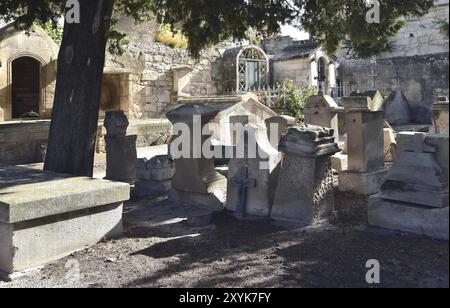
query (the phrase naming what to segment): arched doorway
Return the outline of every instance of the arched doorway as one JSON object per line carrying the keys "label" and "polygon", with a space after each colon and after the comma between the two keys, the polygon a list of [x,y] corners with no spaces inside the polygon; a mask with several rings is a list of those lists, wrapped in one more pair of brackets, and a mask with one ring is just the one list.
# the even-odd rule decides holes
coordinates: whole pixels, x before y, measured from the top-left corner
{"label": "arched doorway", "polygon": [[32,113],[39,114],[40,98],[40,75],[41,65],[39,61],[31,57],[24,56],[16,59],[11,63],[12,75],[11,91],[12,105],[12,118],[18,119],[24,116],[30,116]]}

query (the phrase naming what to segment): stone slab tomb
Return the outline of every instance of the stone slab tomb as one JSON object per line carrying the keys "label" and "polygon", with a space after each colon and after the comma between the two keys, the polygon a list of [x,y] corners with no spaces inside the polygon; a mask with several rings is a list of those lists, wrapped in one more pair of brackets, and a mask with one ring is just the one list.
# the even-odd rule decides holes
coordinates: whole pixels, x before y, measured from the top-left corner
{"label": "stone slab tomb", "polygon": [[402,148],[399,159],[389,172],[378,194],[371,197],[369,203],[369,223],[374,226],[395,230],[408,232],[440,239],[449,239],[449,208],[448,147],[446,152],[447,167],[439,162],[444,160],[439,157],[439,149],[448,144],[448,136],[440,135],[430,135],[422,133],[416,133],[410,136],[409,141]]}
{"label": "stone slab tomb", "polygon": [[334,131],[330,129],[309,125],[300,127],[290,128],[287,134],[283,136],[279,149],[284,153],[271,216],[275,221],[302,226],[313,225],[329,217],[334,211],[334,197],[333,174],[330,157],[341,150],[334,140]]}
{"label": "stone slab tomb", "polygon": [[270,144],[266,133],[259,132],[257,128],[250,126],[246,126],[240,136],[237,147],[236,153],[236,157],[230,160],[228,176],[227,201],[226,208],[234,212],[237,217],[242,218],[248,216],[269,217],[273,202],[278,172],[278,166],[282,155]]}
{"label": "stone slab tomb", "polygon": [[139,159],[137,162],[137,181],[135,185],[134,195],[138,197],[155,196],[160,196],[168,194],[171,188],[171,181],[175,173],[175,161],[168,155],[158,155],[149,160],[145,159]]}
{"label": "stone slab tomb", "polygon": [[137,136],[133,135],[127,136],[127,129],[129,125],[128,119],[123,111],[107,111],[105,116],[104,125],[107,130],[107,135],[105,136],[107,159],[106,179],[117,181],[133,183],[136,177],[136,165],[137,155],[136,144]]}
{"label": "stone slab tomb", "polygon": [[9,274],[35,268],[64,257],[74,252],[95,244],[104,239],[120,236],[122,232],[122,203],[130,198],[130,184],[105,181],[82,177],[72,177],[55,173],[10,166],[0,168],[0,270],[3,274]]}
{"label": "stone slab tomb", "polygon": [[[203,104],[185,104],[167,113],[167,117],[174,126],[174,134],[172,144],[170,151],[175,160],[175,174],[172,180],[172,188],[169,194],[169,199],[174,202],[190,204],[206,208],[212,210],[222,210],[226,199],[226,192],[227,178],[215,170],[214,155],[207,157],[203,156],[202,145],[206,144],[206,148],[212,149],[211,134],[202,135],[202,129],[213,119],[218,115],[219,109]],[[178,125],[185,127],[187,131],[175,131]],[[188,143],[181,143],[181,139]],[[197,127],[198,131],[193,128]]]}
{"label": "stone slab tomb", "polygon": [[442,97],[438,98],[437,102],[433,104],[432,110],[433,112],[433,128],[435,133],[440,134],[449,135],[449,101],[448,97]]}
{"label": "stone slab tomb", "polygon": [[348,154],[348,170],[340,173],[339,185],[339,189],[344,192],[350,192],[363,195],[371,195],[377,193],[387,171],[385,167],[384,140],[384,116],[383,111],[371,111],[369,108],[371,104],[371,99],[367,97],[352,96],[342,98],[342,103],[345,108],[346,116],[347,145],[346,150]]}

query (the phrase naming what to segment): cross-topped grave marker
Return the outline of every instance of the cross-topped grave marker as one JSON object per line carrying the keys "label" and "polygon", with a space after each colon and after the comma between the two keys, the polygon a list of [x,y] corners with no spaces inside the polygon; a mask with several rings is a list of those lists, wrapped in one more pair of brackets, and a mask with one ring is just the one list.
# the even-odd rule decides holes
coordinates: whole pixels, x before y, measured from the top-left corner
{"label": "cross-topped grave marker", "polygon": [[249,188],[254,188],[256,185],[256,179],[249,178],[249,172],[247,164],[246,166],[242,167],[240,171],[238,176],[231,178],[231,183],[238,186],[238,202],[236,208],[235,215],[239,218],[243,218],[246,216],[247,194]]}

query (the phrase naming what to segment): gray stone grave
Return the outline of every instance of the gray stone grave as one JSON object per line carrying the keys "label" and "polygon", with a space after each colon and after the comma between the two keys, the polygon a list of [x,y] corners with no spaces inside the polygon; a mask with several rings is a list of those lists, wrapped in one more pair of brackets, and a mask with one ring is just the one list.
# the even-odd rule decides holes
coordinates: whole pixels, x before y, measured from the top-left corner
{"label": "gray stone grave", "polygon": [[369,108],[372,100],[368,97],[364,97],[355,96],[342,98],[342,103],[345,108],[346,116],[347,145],[346,149],[348,156],[348,170],[341,172],[339,182],[339,190],[346,192],[350,192],[363,195],[371,195],[377,193],[387,171],[385,167],[384,140],[384,116],[383,111],[371,111]]}
{"label": "gray stone grave", "polygon": [[271,216],[274,220],[301,226],[306,226],[316,224],[330,216],[334,211],[334,197],[333,174],[330,157],[341,150],[334,140],[334,131],[330,129],[309,125],[300,127],[290,128],[287,134],[283,136],[279,149],[284,153]]}
{"label": "gray stone grave", "polygon": [[[260,132],[257,128],[250,126],[246,126],[239,139],[236,152],[241,148],[243,149],[243,156],[230,159],[228,177],[227,200],[226,208],[231,211],[235,212],[236,216],[241,218],[247,215],[262,217],[269,217],[273,202],[278,171],[281,155],[270,143],[265,133]],[[252,156],[249,154],[257,154]]]}
{"label": "gray stone grave", "polygon": [[168,194],[171,188],[171,181],[175,173],[175,161],[168,155],[159,155],[147,160],[146,158],[142,159],[138,159],[136,166],[137,170],[137,181],[135,185],[134,195],[138,197],[155,196],[160,196]]}
{"label": "gray stone grave", "polygon": [[94,179],[83,177],[73,177],[50,172],[11,166],[5,167],[0,167],[0,271],[7,275],[42,266],[49,262],[65,257],[74,252],[95,244],[104,239],[120,236],[122,232],[122,220],[123,202],[129,199],[130,191],[129,184]]}
{"label": "gray stone grave", "polygon": [[[205,157],[200,146],[207,143],[209,148],[212,148],[211,135],[202,135],[201,131],[211,120],[215,118],[220,110],[211,106],[203,104],[185,104],[167,113],[167,117],[175,127],[180,124],[186,127],[188,131],[188,137],[181,132],[174,132],[172,145],[182,138],[188,143],[184,146],[188,146],[187,157],[184,155],[177,155],[184,151],[183,144],[177,145],[178,149],[171,148],[170,153],[175,159],[175,174],[172,180],[172,188],[169,194],[169,199],[174,202],[190,204],[206,208],[212,210],[223,210],[226,197],[227,178],[215,170],[214,157],[210,158]],[[194,127],[199,127],[200,131],[195,131]]]}
{"label": "gray stone grave", "polygon": [[105,136],[107,164],[106,179],[116,181],[132,183],[136,177],[136,166],[137,154],[136,145],[137,135],[126,136],[129,121],[123,111],[108,111],[104,121],[104,125],[107,131],[107,135]]}
{"label": "gray stone grave", "polygon": [[440,134],[449,135],[449,101],[448,97],[440,97],[433,105],[432,109],[433,113],[433,128],[435,133]]}
{"label": "gray stone grave", "polygon": [[[408,138],[408,142],[402,146],[402,151],[396,164],[390,169],[385,181],[381,187],[380,192],[369,199],[369,223],[374,226],[428,236],[439,239],[449,239],[449,194],[448,187],[449,183],[448,172],[448,136],[440,135],[432,135],[421,133],[415,133]],[[446,152],[447,165],[442,164],[444,160],[441,156],[443,147],[447,147]]]}

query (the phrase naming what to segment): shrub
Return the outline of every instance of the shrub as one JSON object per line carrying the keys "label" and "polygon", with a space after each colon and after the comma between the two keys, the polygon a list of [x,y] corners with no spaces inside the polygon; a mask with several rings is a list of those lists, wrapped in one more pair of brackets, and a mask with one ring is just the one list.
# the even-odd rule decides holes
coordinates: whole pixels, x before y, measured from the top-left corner
{"label": "shrub", "polygon": [[155,35],[155,39],[156,41],[164,44],[169,47],[174,48],[187,49],[188,45],[188,41],[186,37],[180,32],[182,31],[176,31],[178,32],[174,33],[169,25],[161,25],[159,30],[157,31]]}

